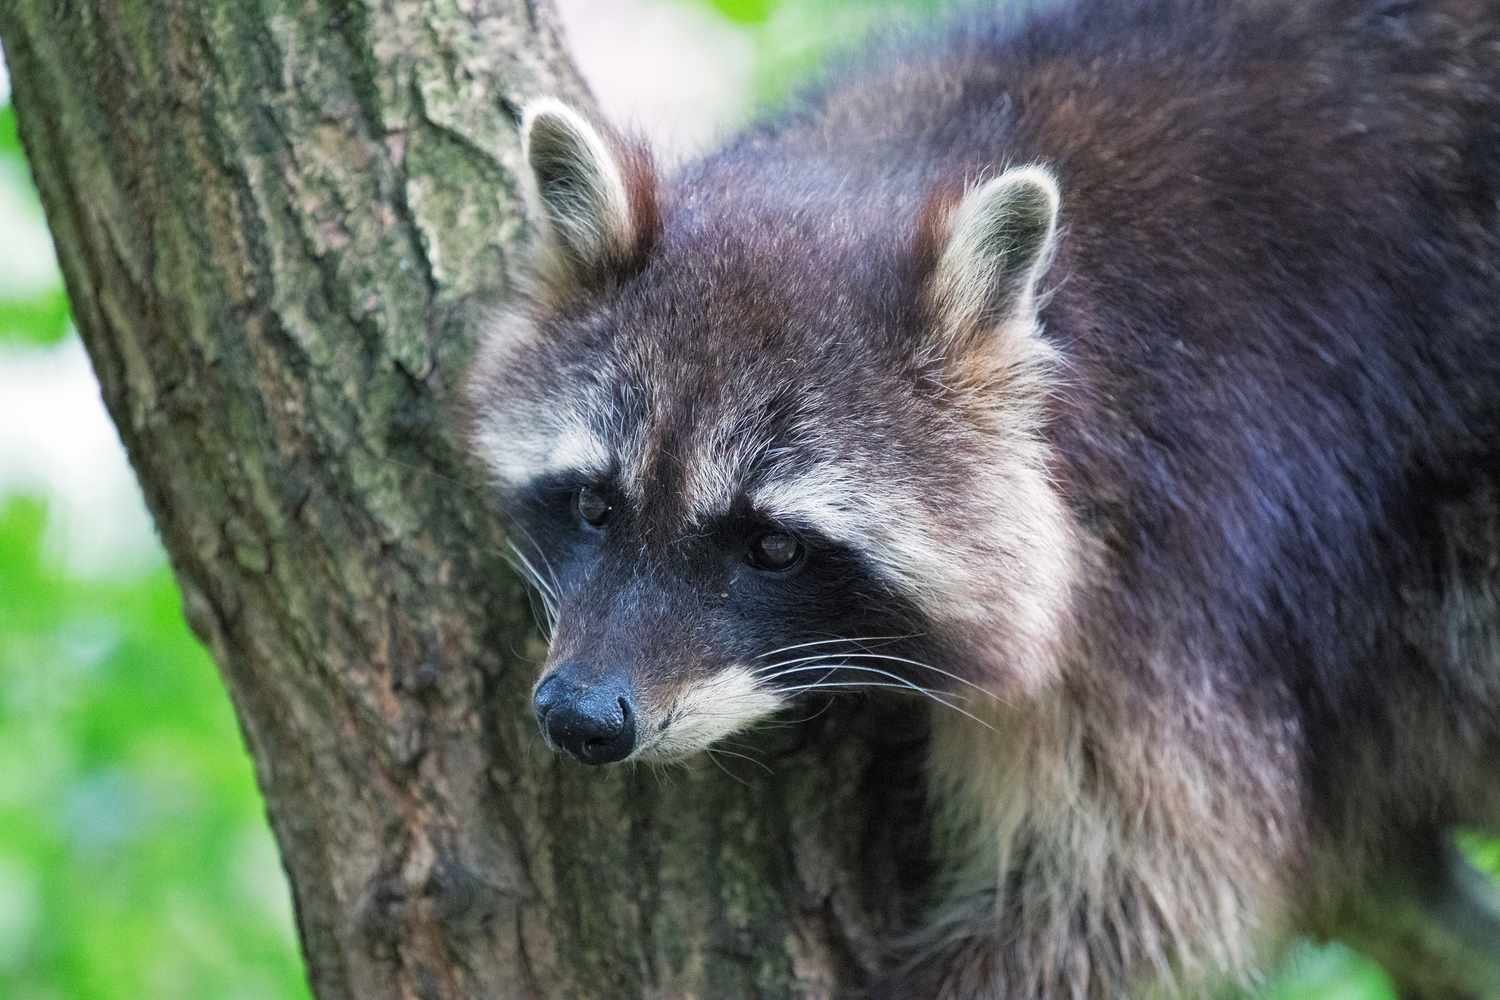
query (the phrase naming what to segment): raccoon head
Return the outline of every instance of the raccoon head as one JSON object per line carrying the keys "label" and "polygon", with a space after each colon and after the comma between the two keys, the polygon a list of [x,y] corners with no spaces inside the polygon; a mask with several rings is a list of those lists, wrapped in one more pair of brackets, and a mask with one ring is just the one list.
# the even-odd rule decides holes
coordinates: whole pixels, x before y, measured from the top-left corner
{"label": "raccoon head", "polygon": [[1038,287],[1057,239],[1058,185],[1035,165],[1003,171],[981,184],[939,184],[914,192],[910,173],[759,148],[753,136],[663,182],[646,150],[564,105],[546,100],[527,109],[522,128],[537,242],[524,291],[485,331],[469,385],[472,441],[491,471],[510,521],[517,562],[541,595],[551,625],[550,652],[534,690],[534,707],[546,741],[587,763],[688,755],[812,692],[914,691],[961,710],[966,698],[1011,698],[1049,683],[1071,575],[1072,541],[1062,503],[1050,481],[1043,428],[1055,359],[1040,333]]}

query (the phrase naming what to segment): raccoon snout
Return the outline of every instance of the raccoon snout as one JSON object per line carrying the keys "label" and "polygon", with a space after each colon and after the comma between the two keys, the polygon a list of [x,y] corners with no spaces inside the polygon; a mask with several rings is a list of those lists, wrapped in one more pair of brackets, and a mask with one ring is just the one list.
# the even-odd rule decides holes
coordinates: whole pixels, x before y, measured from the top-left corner
{"label": "raccoon snout", "polygon": [[533,697],[534,708],[540,727],[552,745],[587,764],[604,764],[624,760],[636,746],[637,717],[631,688],[626,678],[617,674],[585,679],[589,673],[579,663],[564,663],[538,686]]}

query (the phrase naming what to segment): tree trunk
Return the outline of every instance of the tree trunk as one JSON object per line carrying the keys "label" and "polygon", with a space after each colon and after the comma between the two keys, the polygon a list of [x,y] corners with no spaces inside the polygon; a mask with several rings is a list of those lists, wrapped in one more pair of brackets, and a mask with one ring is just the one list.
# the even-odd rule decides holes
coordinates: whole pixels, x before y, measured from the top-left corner
{"label": "tree trunk", "polygon": [[517,198],[515,106],[543,92],[586,100],[547,3],[537,0],[308,0],[296,5],[235,0],[0,0],[0,22],[22,134],[55,238],[78,325],[182,586],[187,618],[214,654],[237,711],[293,888],[302,945],[318,997],[821,996],[856,991],[879,960],[878,937],[900,917],[916,784],[891,774],[910,765],[917,735],[864,712],[834,717],[807,746],[760,746],[772,770],[593,771],[560,762],[541,747],[527,704],[539,649],[520,586],[500,560],[503,534],[477,475],[466,463],[449,414],[481,305],[505,294],[507,268],[525,231]]}

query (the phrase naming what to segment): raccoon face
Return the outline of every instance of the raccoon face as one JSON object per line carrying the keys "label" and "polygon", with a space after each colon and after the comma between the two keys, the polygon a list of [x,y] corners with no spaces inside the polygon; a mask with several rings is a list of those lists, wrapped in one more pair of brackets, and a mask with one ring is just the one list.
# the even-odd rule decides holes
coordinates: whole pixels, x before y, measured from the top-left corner
{"label": "raccoon face", "polygon": [[967,697],[1006,697],[1046,684],[1071,577],[1071,531],[1048,474],[1043,428],[1051,355],[1038,333],[1037,286],[1055,241],[1058,194],[1052,178],[1038,167],[1010,170],[980,186],[918,197],[834,197],[848,185],[799,166],[722,156],[686,170],[669,188],[659,183],[646,152],[554,101],[530,107],[523,128],[539,244],[526,293],[487,329],[469,384],[472,442],[491,470],[511,525],[515,558],[542,598],[552,632],[549,655],[534,690],[534,708],[545,740],[587,764],[689,755],[809,694],[883,688],[918,693],[962,711]]}

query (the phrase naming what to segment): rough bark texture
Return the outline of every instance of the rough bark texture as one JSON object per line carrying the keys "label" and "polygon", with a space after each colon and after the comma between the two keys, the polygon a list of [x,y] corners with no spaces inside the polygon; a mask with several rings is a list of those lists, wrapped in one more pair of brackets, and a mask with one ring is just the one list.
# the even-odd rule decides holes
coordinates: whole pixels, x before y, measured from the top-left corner
{"label": "rough bark texture", "polygon": [[2,0],[0,24],[21,126],[85,342],[184,589],[187,618],[214,653],[235,704],[291,880],[307,966],[318,997],[819,996],[856,990],[877,959],[876,935],[896,917],[908,782],[890,780],[910,749],[868,714],[835,718],[809,746],[770,748],[772,775],[745,766],[739,783],[707,764],[685,771],[590,771],[560,763],[541,748],[526,706],[538,648],[519,586],[500,561],[502,530],[455,441],[447,412],[471,344],[475,310],[504,292],[507,266],[525,231],[517,200],[514,106],[539,93],[583,96],[547,4],[533,0],[309,0],[296,4],[227,0]]}

